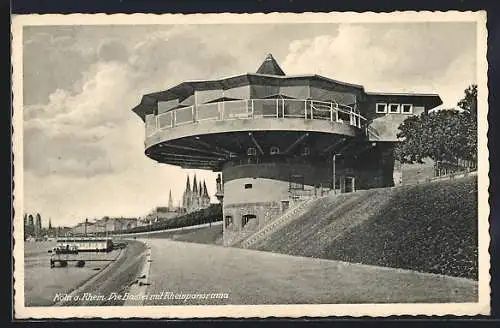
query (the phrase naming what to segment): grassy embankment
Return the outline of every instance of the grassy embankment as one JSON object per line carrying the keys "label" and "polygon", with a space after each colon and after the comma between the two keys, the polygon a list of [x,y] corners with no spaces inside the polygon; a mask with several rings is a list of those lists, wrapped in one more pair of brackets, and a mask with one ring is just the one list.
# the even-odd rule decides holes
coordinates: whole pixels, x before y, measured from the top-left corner
{"label": "grassy embankment", "polygon": [[314,257],[381,266],[401,268],[473,279],[477,279],[478,256],[477,251],[477,177],[471,177],[462,179],[394,188],[376,189],[339,197],[319,199],[313,209],[251,248],[293,255]]}
{"label": "grassy embankment", "polygon": [[191,229],[171,231],[157,232],[144,237],[149,238],[163,238],[170,239],[178,241],[182,241],[198,243],[207,244],[222,244],[222,238],[223,228],[221,224],[215,224],[210,227],[203,227],[195,229]]}

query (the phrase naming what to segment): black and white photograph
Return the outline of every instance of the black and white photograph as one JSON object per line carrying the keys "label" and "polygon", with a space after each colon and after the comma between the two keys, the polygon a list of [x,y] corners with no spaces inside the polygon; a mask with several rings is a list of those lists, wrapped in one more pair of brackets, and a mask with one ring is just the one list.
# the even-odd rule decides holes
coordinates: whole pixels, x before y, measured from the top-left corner
{"label": "black and white photograph", "polygon": [[490,314],[488,193],[486,12],[397,12],[393,13],[213,14],[175,15],[14,15],[12,26],[14,191],[14,305],[16,318],[162,318],[447,315]]}

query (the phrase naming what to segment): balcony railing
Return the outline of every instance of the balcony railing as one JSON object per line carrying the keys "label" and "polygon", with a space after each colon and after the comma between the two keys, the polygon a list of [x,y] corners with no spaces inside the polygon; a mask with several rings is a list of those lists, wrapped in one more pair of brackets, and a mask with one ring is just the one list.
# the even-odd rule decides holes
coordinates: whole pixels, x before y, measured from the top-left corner
{"label": "balcony railing", "polygon": [[146,120],[146,131],[147,137],[151,136],[157,131],[172,128],[178,126],[207,121],[220,121],[244,119],[277,118],[302,118],[308,120],[323,120],[345,124],[359,128],[363,126],[366,119],[356,112],[353,107],[332,102],[328,102],[312,100],[282,99],[249,99],[247,100],[223,101],[215,103],[210,103],[178,108],[155,116],[154,120]]}

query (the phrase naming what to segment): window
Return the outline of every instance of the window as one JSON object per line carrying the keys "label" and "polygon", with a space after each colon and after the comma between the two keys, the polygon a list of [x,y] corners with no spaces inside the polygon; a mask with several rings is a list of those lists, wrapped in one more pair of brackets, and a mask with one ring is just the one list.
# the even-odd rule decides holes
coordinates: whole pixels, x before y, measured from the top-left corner
{"label": "window", "polygon": [[251,214],[247,214],[242,216],[242,227],[243,227],[247,224],[248,224],[249,221],[253,219],[256,219],[256,215]]}
{"label": "window", "polygon": [[381,114],[383,113],[387,113],[387,104],[385,103],[377,103],[376,108],[376,112]]}
{"label": "window", "polygon": [[402,104],[401,107],[401,112],[404,114],[412,114],[413,109],[413,105],[411,104]]}
{"label": "window", "polygon": [[377,103],[376,106],[376,113],[387,113],[387,104],[385,103]]}
{"label": "window", "polygon": [[252,147],[251,147],[247,149],[247,155],[250,156],[255,156],[256,154],[256,148]]}
{"label": "window", "polygon": [[230,225],[234,224],[233,223],[233,217],[231,216],[226,216],[225,218],[225,222],[226,224],[225,225],[227,229]]}
{"label": "window", "polygon": [[304,188],[304,177],[301,175],[292,175],[290,178],[290,189],[293,190],[298,190],[296,189],[303,190]]}
{"label": "window", "polygon": [[270,148],[270,154],[272,155],[279,154],[280,150],[279,147],[274,146]]}
{"label": "window", "polygon": [[400,111],[400,104],[390,104],[389,107],[389,113],[399,113]]}
{"label": "window", "polygon": [[253,185],[250,183],[248,183],[244,185],[244,189],[252,189]]}

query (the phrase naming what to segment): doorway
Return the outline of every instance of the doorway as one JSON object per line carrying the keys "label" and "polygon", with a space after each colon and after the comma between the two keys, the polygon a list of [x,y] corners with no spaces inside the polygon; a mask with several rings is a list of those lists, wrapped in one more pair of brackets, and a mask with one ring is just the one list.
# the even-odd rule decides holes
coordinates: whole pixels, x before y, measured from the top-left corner
{"label": "doorway", "polygon": [[249,224],[251,220],[257,221],[255,220],[257,219],[256,215],[252,214],[247,214],[242,216],[242,227],[244,227],[248,224]]}
{"label": "doorway", "polygon": [[288,210],[289,206],[289,200],[282,200],[281,203],[282,207],[281,212],[283,213]]}
{"label": "doorway", "polygon": [[347,193],[354,192],[355,190],[355,178],[350,176],[346,176],[344,179],[344,190],[343,192]]}

